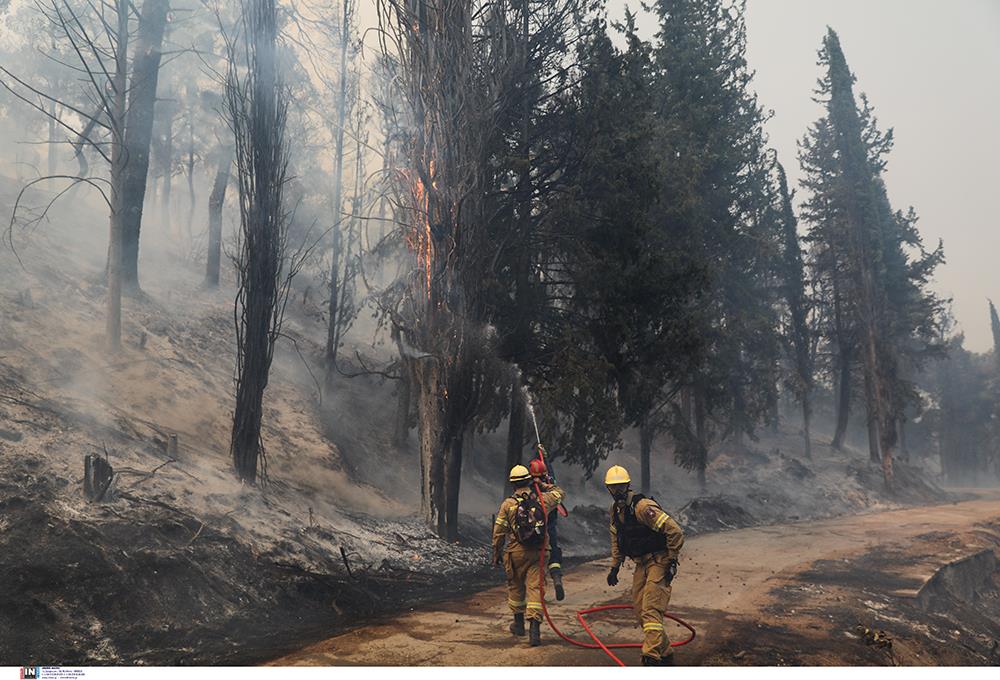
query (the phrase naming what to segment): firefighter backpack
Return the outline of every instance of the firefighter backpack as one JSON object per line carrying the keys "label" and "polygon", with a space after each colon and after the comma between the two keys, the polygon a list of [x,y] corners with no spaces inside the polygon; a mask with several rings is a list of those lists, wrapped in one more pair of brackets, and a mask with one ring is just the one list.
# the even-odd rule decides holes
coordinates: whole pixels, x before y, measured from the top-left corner
{"label": "firefighter backpack", "polygon": [[517,503],[514,514],[512,525],[513,530],[520,544],[527,547],[541,546],[544,542],[545,536],[545,513],[536,494],[532,491],[528,496],[511,496]]}

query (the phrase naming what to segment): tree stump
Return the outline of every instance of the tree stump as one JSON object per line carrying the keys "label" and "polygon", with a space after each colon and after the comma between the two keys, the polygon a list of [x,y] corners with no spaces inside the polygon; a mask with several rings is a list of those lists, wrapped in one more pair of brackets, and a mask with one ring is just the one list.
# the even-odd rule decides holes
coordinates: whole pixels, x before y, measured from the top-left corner
{"label": "tree stump", "polygon": [[114,474],[112,465],[99,456],[88,453],[85,457],[84,492],[85,498],[92,502],[99,502],[104,499],[111,484]]}
{"label": "tree stump", "polygon": [[167,450],[167,456],[174,460],[178,460],[179,456],[179,447],[178,436],[175,432],[168,435]]}

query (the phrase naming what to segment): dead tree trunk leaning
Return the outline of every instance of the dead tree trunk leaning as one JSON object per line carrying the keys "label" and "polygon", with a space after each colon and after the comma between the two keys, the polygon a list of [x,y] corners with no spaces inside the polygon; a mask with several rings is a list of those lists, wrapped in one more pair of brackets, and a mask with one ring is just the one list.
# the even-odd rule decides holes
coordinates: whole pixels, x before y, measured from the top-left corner
{"label": "dead tree trunk leaning", "polygon": [[221,152],[220,159],[208,203],[209,227],[205,287],[214,288],[219,286],[221,252],[222,230],[222,219],[225,196],[228,187],[230,172],[233,160],[233,147],[228,147]]}
{"label": "dead tree trunk leaning", "polygon": [[125,177],[125,209],[123,225],[122,266],[123,285],[127,290],[139,289],[138,272],[139,238],[149,165],[149,156],[154,116],[154,110],[161,56],[162,43],[169,10],[169,0],[145,0],[141,10],[130,83],[125,141],[128,157],[128,167]]}
{"label": "dead tree trunk leaning", "polygon": [[226,78],[226,107],[234,137],[241,217],[241,247],[238,262],[238,290],[236,302],[237,359],[236,376],[236,399],[231,440],[231,453],[237,476],[246,483],[256,483],[259,469],[262,480],[266,479],[266,459],[261,438],[263,394],[267,385],[274,345],[280,331],[285,298],[291,274],[283,280],[283,262],[287,225],[282,199],[287,167],[287,155],[284,138],[287,110],[286,94],[277,66],[276,52],[277,28],[275,0],[243,0],[242,9],[243,39],[239,51],[232,43],[228,43],[229,66]]}

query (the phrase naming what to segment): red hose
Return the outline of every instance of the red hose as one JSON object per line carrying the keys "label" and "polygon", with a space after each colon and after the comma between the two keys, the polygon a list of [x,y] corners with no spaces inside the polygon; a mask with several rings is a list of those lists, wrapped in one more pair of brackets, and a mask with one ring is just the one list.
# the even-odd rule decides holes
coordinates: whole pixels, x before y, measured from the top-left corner
{"label": "red hose", "polygon": [[[535,491],[541,505],[546,524],[545,539],[539,556],[540,590],[540,597],[545,618],[552,630],[564,641],[575,646],[587,649],[600,649],[620,666],[626,666],[610,649],[641,648],[642,643],[616,643],[606,644],[600,640],[587,623],[584,617],[589,614],[615,609],[633,609],[632,605],[624,604],[610,604],[577,611],[576,615],[583,628],[593,640],[595,644],[582,642],[569,637],[561,632],[552,619],[548,611],[545,596],[545,559],[548,546],[547,519],[547,510],[539,487],[536,480],[535,485]],[[670,614],[664,613],[664,618],[668,618],[678,623],[690,631],[690,636],[686,639],[669,643],[671,647],[683,646],[693,641],[696,635],[695,629],[691,625],[677,617]],[[540,457],[544,455],[540,452]]]}

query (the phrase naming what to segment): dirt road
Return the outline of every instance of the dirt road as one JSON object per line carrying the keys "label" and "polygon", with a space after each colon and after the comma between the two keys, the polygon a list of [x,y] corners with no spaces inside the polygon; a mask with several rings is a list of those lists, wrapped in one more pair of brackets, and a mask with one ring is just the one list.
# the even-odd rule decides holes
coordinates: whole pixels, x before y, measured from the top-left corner
{"label": "dirt road", "polygon": [[[903,621],[885,613],[894,601],[910,600],[917,590],[942,565],[980,549],[1000,545],[1000,495],[990,494],[971,501],[704,535],[687,540],[670,610],[696,627],[699,638],[678,650],[678,663],[880,663],[881,656],[850,631],[868,615]],[[532,649],[506,632],[509,615],[502,586],[429,609],[405,613],[390,621],[366,626],[331,638],[272,662],[276,665],[606,665],[611,661],[600,652],[575,648],[557,639],[550,629],[543,627],[543,646]],[[604,583],[608,560],[599,560],[579,566],[566,575],[567,599],[549,607],[558,626],[577,639],[587,639],[574,617],[574,611],[598,604],[625,601],[630,576],[623,573],[622,584],[613,590]],[[596,627],[603,641],[638,641],[640,632],[624,613],[600,620]],[[896,663],[906,653],[905,663],[931,663],[924,644],[902,640],[896,646]],[[627,664],[638,663],[638,650],[626,650],[620,655]]]}

